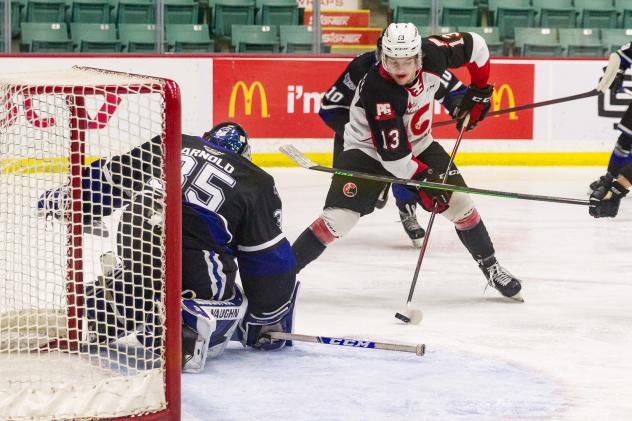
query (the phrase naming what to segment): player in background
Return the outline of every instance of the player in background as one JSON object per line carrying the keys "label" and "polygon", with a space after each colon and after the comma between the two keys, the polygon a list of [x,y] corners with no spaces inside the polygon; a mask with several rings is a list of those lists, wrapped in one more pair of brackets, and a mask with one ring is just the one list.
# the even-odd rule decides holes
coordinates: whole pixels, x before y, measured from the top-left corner
{"label": "player in background", "polygon": [[627,195],[632,186],[632,164],[628,164],[620,169],[619,174],[615,177],[607,177],[605,176],[601,178],[599,184],[593,192],[590,197],[589,214],[595,218],[606,217],[615,217],[618,213],[621,199]]}
{"label": "player in background", "polygon": [[[605,183],[617,176],[622,167],[632,163],[632,104],[630,104],[626,110],[617,127],[621,132],[613,150],[607,168],[607,174],[601,177],[606,177]],[[619,48],[615,53],[611,53],[604,73],[597,86],[597,90],[605,93],[609,89],[615,93],[622,92],[625,71],[629,68],[632,63],[632,43],[627,43]],[[599,187],[601,180],[596,180],[589,185],[592,192]]]}
{"label": "player in background", "polygon": [[[282,205],[272,177],[250,161],[250,148],[245,130],[236,123],[226,122],[215,126],[201,137],[182,135],[182,260],[183,372],[197,372],[203,370],[206,359],[219,356],[235,332],[245,346],[264,349],[279,349],[291,342],[266,340],[261,334],[270,331],[291,331],[294,306],[298,285],[296,281],[296,264],[290,245],[281,230]],[[104,216],[119,208],[124,208],[118,230],[116,255],[105,255],[104,275],[86,291],[89,324],[97,341],[122,335],[134,332],[142,343],[161,332],[145,332],[142,313],[152,313],[151,308],[140,309],[130,288],[148,278],[147,268],[160,267],[160,261],[148,266],[144,259],[157,258],[153,254],[161,246],[137,238],[154,229],[154,223],[162,218],[160,175],[160,138],[156,137],[125,154],[97,161],[83,170],[84,223],[94,223],[89,214]],[[39,198],[38,207],[42,214],[62,218],[66,205],[67,187],[47,191]],[[146,307],[155,304],[155,297],[144,297]],[[239,270],[243,292],[235,280]],[[107,300],[108,292],[113,290],[115,299]]]}
{"label": "player in background", "polygon": [[[333,166],[340,169],[339,158],[344,148],[344,134],[345,126],[350,120],[350,109],[357,85],[370,69],[380,61],[382,36],[377,39],[377,47],[375,51],[368,52],[361,54],[352,60],[345,70],[328,90],[322,100],[319,114],[321,118],[335,133],[333,151]],[[404,187],[397,185],[392,185],[393,194],[395,198],[403,228],[411,240],[414,247],[421,247],[422,242],[425,232],[418,222],[416,214],[416,202],[413,196],[408,193]],[[447,69],[441,76],[441,84],[435,95],[435,99],[441,102],[451,115],[455,110],[466,91],[466,87]],[[380,194],[375,207],[381,209],[385,206],[388,196],[388,185]]]}
{"label": "player in background", "polygon": [[[382,59],[378,65],[370,69],[355,91],[350,112],[350,122],[344,128],[344,150],[339,159],[340,167],[352,170],[426,181],[439,181],[449,162],[449,155],[431,136],[434,97],[441,84],[441,75],[449,68],[467,67],[472,80],[455,114],[459,119],[457,126],[460,130],[467,113],[471,117],[465,129],[470,130],[484,118],[490,104],[493,88],[488,82],[490,66],[488,49],[482,37],[474,33],[455,33],[421,39],[414,24],[390,24],[382,38]],[[385,183],[362,179],[334,175],[322,214],[301,234],[292,247],[297,259],[297,267],[299,271],[322,254],[329,244],[348,233],[362,216],[372,212]],[[431,211],[436,203],[442,216],[454,223],[458,237],[481,268],[489,283],[504,296],[520,300],[521,283],[497,262],[493,245],[484,224],[469,195],[428,189],[409,189],[410,193],[425,210]],[[465,182],[456,167],[451,167],[447,179],[447,183],[465,186]]]}

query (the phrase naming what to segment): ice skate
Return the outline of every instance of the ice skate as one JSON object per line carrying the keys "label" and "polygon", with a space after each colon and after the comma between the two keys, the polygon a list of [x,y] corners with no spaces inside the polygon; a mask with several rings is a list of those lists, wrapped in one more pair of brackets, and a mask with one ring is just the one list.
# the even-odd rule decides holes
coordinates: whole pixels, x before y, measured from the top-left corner
{"label": "ice skate", "polygon": [[415,207],[408,205],[406,205],[407,212],[400,211],[399,213],[401,221],[405,231],[411,240],[414,247],[416,248],[420,248],[422,244],[422,240],[425,235],[425,231],[419,224],[416,217],[415,212]]}
{"label": "ice skate", "polygon": [[496,261],[492,265],[486,266],[479,262],[479,266],[485,275],[488,281],[488,285],[493,287],[500,292],[503,296],[520,302],[525,302],[520,293],[521,289],[521,281],[514,276],[504,268]]}

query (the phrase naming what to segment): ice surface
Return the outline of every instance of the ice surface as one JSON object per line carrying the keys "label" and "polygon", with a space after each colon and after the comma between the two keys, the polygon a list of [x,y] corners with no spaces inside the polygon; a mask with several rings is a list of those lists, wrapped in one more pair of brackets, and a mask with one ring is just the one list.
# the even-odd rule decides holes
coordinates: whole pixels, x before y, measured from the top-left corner
{"label": "ice surface", "polygon": [[[625,199],[618,219],[596,220],[588,216],[587,207],[477,196],[475,201],[493,240],[500,263],[523,280],[524,304],[504,301],[493,289],[484,292],[484,277],[457,238],[451,223],[437,217],[413,301],[424,310],[424,320],[419,326],[403,325],[393,315],[404,305],[418,256],[399,224],[392,196],[385,208],[363,218],[347,237],[336,242],[298,276],[302,284],[296,315],[296,332],[315,335],[346,336],[404,343],[426,343],[428,353],[422,358],[406,353],[346,348],[304,343],[279,352],[257,352],[232,345],[221,359],[209,362],[203,374],[183,375],[183,420],[240,420],[271,419],[304,420],[632,420],[632,317],[629,304],[632,293],[632,199]],[[465,167],[461,170],[472,187],[587,199],[587,185],[601,173],[602,168],[533,168]],[[329,175],[294,168],[271,170],[284,203],[284,231],[291,242],[319,215],[329,183]],[[428,214],[418,211],[422,225],[427,224]]]}

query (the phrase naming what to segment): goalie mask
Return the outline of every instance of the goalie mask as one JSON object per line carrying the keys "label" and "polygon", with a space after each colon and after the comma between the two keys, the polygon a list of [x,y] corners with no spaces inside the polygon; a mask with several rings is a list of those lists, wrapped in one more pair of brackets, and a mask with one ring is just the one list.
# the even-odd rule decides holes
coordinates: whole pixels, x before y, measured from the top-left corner
{"label": "goalie mask", "polygon": [[248,142],[248,136],[246,132],[239,124],[232,122],[223,122],[213,127],[210,131],[205,133],[202,137],[205,140],[229,151],[241,155],[250,161],[251,157],[250,146]]}
{"label": "goalie mask", "polygon": [[392,75],[398,72],[396,66],[397,62],[403,62],[401,59],[414,58],[415,72],[421,69],[422,63],[421,38],[416,26],[411,23],[392,23],[385,30],[382,37],[382,47],[381,58],[383,67]]}

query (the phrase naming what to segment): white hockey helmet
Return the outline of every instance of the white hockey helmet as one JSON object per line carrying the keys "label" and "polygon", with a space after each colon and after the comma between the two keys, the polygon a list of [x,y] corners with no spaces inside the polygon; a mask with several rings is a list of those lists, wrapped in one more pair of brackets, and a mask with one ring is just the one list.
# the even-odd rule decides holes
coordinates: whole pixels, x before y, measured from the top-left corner
{"label": "white hockey helmet", "polygon": [[422,55],[421,48],[421,37],[416,26],[412,23],[391,23],[386,29],[382,37],[382,56],[381,58],[384,65],[386,57],[395,58],[417,57],[417,63],[419,68],[421,68],[421,59]]}

